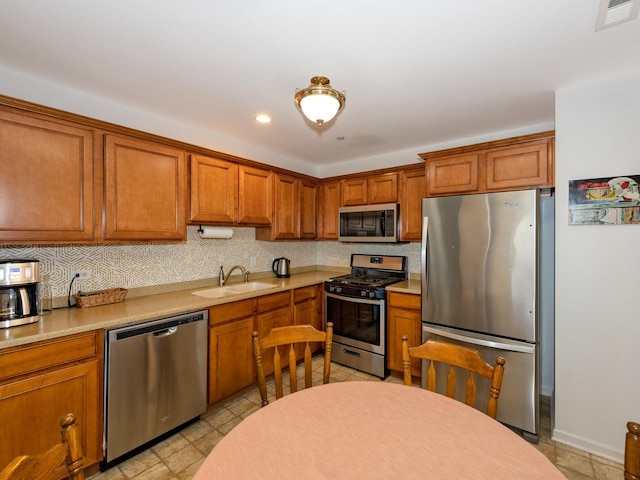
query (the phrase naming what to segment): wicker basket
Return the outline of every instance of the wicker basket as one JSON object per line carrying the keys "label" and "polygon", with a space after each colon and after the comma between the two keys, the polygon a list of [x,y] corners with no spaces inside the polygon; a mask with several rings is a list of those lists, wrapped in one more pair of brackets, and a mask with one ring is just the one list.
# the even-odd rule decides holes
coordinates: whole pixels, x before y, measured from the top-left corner
{"label": "wicker basket", "polygon": [[87,292],[83,295],[74,294],[73,296],[76,301],[77,306],[84,308],[123,302],[128,290],[124,288],[113,288],[111,289],[100,290]]}

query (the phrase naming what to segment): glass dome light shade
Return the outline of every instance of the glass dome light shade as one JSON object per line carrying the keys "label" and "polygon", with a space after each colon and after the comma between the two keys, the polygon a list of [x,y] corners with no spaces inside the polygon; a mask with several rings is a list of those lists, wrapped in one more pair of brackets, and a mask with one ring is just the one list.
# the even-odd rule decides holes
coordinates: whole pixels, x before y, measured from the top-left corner
{"label": "glass dome light shade", "polygon": [[307,88],[296,91],[295,97],[295,101],[305,116],[314,123],[320,125],[333,119],[337,113],[344,106],[346,99],[345,94],[336,90],[331,87],[329,79],[322,76],[315,76],[311,78],[311,83]]}
{"label": "glass dome light shade", "polygon": [[320,125],[333,119],[337,113],[340,107],[340,102],[334,97],[330,95],[317,93],[302,98],[300,102],[300,107],[305,116],[311,121]]}

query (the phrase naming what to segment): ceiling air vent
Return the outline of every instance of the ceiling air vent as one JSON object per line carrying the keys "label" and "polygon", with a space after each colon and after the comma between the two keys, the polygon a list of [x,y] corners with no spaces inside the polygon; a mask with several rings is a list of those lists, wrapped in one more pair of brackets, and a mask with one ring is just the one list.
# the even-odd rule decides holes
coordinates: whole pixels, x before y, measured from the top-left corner
{"label": "ceiling air vent", "polygon": [[600,6],[595,29],[597,31],[622,23],[636,19],[640,8],[640,0],[600,0]]}

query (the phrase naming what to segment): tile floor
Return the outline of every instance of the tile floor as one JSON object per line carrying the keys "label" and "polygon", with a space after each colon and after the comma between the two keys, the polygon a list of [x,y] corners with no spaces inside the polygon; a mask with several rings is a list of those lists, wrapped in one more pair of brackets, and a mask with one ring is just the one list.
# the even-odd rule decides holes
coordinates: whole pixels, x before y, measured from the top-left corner
{"label": "tile floor", "polygon": [[[221,439],[236,425],[243,419],[260,408],[260,396],[256,388],[228,400],[217,405],[202,416],[200,420],[182,430],[178,433],[135,456],[105,471],[90,476],[88,480],[190,480],[206,456]],[[552,441],[550,435],[550,413],[549,403],[543,399],[541,410],[541,427],[540,443],[535,447],[548,457],[562,472],[570,480],[594,479],[599,480],[620,480],[624,479],[622,465]],[[331,382],[350,381],[381,381],[378,378],[337,364],[332,364]],[[321,382],[322,357],[315,357],[314,368],[318,373],[314,373],[314,381]],[[400,378],[388,377],[385,381],[401,383]],[[273,382],[269,385],[270,393],[274,399]]]}

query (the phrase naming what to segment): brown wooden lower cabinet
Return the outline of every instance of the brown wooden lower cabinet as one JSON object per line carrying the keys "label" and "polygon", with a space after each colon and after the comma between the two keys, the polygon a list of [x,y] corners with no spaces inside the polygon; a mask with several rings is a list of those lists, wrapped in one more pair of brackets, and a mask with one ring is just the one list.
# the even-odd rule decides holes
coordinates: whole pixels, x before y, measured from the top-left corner
{"label": "brown wooden lower cabinet", "polygon": [[[388,292],[387,318],[388,334],[387,338],[388,348],[387,367],[391,370],[397,372],[403,372],[401,348],[402,335],[407,335],[409,339],[409,347],[416,346],[421,344],[421,296],[419,295],[394,292]],[[419,360],[412,360],[411,368],[412,376],[420,377],[421,373],[421,364]]]}
{"label": "brown wooden lower cabinet", "polygon": [[[294,290],[294,311],[293,309],[294,324],[297,325],[309,324],[319,330],[323,330],[323,308],[322,285],[314,285]],[[297,348],[297,355],[298,359],[302,358],[304,354],[304,350],[301,344]],[[319,344],[312,345],[311,349],[313,353],[321,349],[323,345]]]}
{"label": "brown wooden lower cabinet", "polygon": [[[0,461],[0,468],[4,467],[10,460],[19,455],[41,453],[60,441],[59,420],[67,413],[74,413],[78,424],[85,468],[102,461],[102,420],[103,416],[102,401],[103,335],[101,330],[65,337],[0,351]],[[61,470],[61,478],[65,475]]]}
{"label": "brown wooden lower cabinet", "polygon": [[[321,285],[313,285],[292,290],[271,294],[211,307],[209,311],[209,368],[208,405],[213,404],[255,383],[255,366],[251,340],[252,331],[258,331],[260,338],[266,336],[272,328],[295,324],[310,323],[322,330],[322,296]],[[265,356],[262,361],[267,375],[273,372],[272,358]]]}

